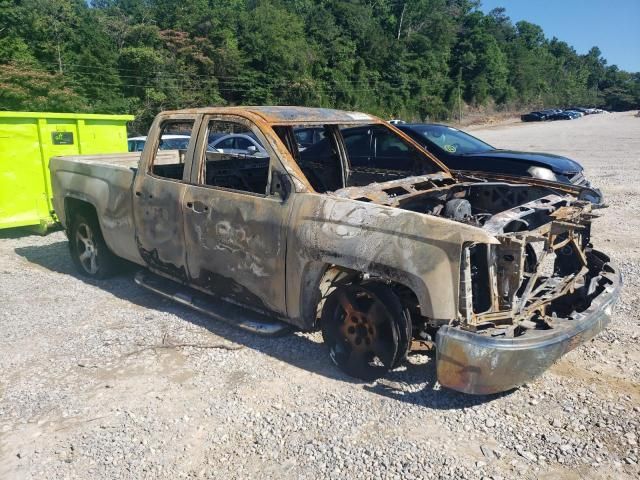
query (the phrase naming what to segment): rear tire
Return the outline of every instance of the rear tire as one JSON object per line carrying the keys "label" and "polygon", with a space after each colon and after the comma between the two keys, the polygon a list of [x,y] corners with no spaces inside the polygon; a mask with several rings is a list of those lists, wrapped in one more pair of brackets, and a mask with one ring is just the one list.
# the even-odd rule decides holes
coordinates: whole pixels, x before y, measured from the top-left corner
{"label": "rear tire", "polygon": [[81,274],[88,277],[98,279],[104,279],[114,275],[117,271],[118,267],[118,258],[111,252],[106,244],[102,235],[101,230],[95,215],[89,214],[84,212],[73,215],[69,231],[69,246],[72,259],[76,267]]}

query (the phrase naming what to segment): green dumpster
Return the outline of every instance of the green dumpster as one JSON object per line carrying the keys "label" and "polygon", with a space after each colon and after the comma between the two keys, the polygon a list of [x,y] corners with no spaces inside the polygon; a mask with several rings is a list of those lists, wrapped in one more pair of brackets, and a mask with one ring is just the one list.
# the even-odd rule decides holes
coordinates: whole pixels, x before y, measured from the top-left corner
{"label": "green dumpster", "polygon": [[55,220],[51,199],[51,190],[48,163],[51,156],[82,154],[117,153],[127,151],[127,141],[126,122],[135,119],[130,115],[110,115],[75,113],[11,112],[0,111],[0,229],[23,226],[36,226],[43,233]]}

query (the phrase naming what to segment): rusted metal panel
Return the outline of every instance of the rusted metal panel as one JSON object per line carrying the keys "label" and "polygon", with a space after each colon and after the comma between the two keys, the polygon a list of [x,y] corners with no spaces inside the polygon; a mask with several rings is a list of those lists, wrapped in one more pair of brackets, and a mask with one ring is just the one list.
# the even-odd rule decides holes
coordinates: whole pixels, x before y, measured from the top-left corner
{"label": "rusted metal panel", "polygon": [[287,266],[289,313],[293,318],[300,315],[300,304],[309,300],[300,296],[300,286],[305,284],[304,273],[309,262],[317,262],[336,265],[361,272],[376,274],[405,285],[412,289],[418,297],[423,315],[435,319],[452,319],[458,316],[457,296],[459,280],[459,262],[463,240],[496,243],[495,239],[480,229],[441,218],[371,203],[359,202],[337,196],[307,194],[296,195],[292,219],[289,226]]}
{"label": "rusted metal panel", "polygon": [[186,249],[183,224],[184,218],[182,205],[186,184],[147,176],[141,176],[141,180],[135,182],[134,209],[136,240],[140,254],[151,270],[178,279],[183,282],[187,282],[186,259]]}
{"label": "rusted metal panel", "polygon": [[201,186],[190,186],[186,195],[185,202],[203,206],[201,213],[190,209],[185,210],[185,241],[189,276],[194,285],[229,300],[263,311],[286,315],[285,288],[286,221],[289,213],[290,205],[275,197],[255,197],[241,193]]}
{"label": "rusted metal panel", "polygon": [[237,107],[210,107],[178,110],[174,111],[166,111],[161,114],[170,117],[182,114],[203,114],[213,115],[220,114],[252,117],[253,122],[272,125],[277,124],[295,124],[304,123],[311,124],[334,123],[348,124],[352,123],[375,122],[380,120],[376,117],[365,113],[323,108],[292,106],[239,106]]}
{"label": "rusted metal panel", "polygon": [[262,117],[265,122],[272,124],[313,124],[334,123],[349,124],[354,123],[373,122],[377,120],[375,117],[365,113],[324,108],[316,108],[293,106],[257,106],[255,107],[247,107],[246,110]]}
{"label": "rusted metal panel", "polygon": [[[156,117],[150,129],[147,142],[141,156],[138,172],[135,176],[132,189],[133,213],[135,225],[136,241],[140,254],[151,270],[183,282],[188,282],[188,273],[186,267],[186,249],[184,231],[184,196],[190,177],[196,135],[202,121],[202,115],[186,112],[181,112],[170,115],[162,113]],[[184,156],[182,178],[164,178],[152,173],[151,168],[153,163],[161,158],[157,153],[163,125],[168,121],[191,122],[193,137]],[[164,152],[164,159],[168,155],[178,156],[178,163],[182,160],[178,151]]]}
{"label": "rusted metal panel", "polygon": [[[203,116],[202,133],[196,145],[189,182],[183,201],[185,207],[184,220],[187,267],[190,281],[195,287],[258,311],[286,317],[285,284],[286,224],[289,218],[292,202],[271,191],[272,179],[279,174],[286,174],[276,149],[270,140],[273,132],[263,130],[243,116],[211,114]],[[260,192],[235,191],[225,188],[206,185],[207,130],[209,123],[221,121],[243,127],[252,132],[264,147],[268,155],[268,174]]]}

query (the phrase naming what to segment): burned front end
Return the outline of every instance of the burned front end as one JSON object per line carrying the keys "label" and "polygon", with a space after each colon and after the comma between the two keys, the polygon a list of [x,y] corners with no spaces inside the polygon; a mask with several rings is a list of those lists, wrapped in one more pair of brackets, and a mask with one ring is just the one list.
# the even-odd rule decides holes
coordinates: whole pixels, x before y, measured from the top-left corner
{"label": "burned front end", "polygon": [[[442,327],[437,334],[437,366],[439,382],[446,387],[472,394],[485,394],[508,390],[537,377],[561,356],[599,333],[610,320],[611,307],[618,295],[621,279],[610,263],[607,256],[593,248],[590,241],[591,220],[596,216],[591,212],[591,203],[573,199],[569,196],[549,193],[541,197],[490,215],[480,225],[501,243],[494,245],[468,243],[464,245],[461,261],[459,302],[460,322]],[[493,196],[502,190],[480,186],[481,196]],[[502,189],[504,195],[510,190]]]}
{"label": "burned front end", "polygon": [[[600,332],[609,322],[612,305],[617,298],[621,283],[620,275],[611,265],[607,256],[593,248],[590,239],[591,222],[597,216],[592,213],[592,203],[559,188],[531,184],[499,182],[459,182],[443,176],[432,175],[374,184],[365,187],[342,189],[339,195],[447,219],[482,229],[491,242],[465,241],[464,234],[460,234],[461,242],[458,289],[451,300],[457,303],[458,318],[421,318],[422,322],[436,328],[437,379],[443,386],[471,394],[486,394],[509,390],[537,377],[561,356]],[[454,223],[449,230],[456,232]]]}

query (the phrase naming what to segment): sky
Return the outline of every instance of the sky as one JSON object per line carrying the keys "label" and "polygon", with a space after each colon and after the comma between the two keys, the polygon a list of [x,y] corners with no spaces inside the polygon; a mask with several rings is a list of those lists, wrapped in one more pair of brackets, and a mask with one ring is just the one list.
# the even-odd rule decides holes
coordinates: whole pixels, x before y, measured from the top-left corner
{"label": "sky", "polygon": [[574,47],[579,54],[585,54],[593,46],[598,46],[608,65],[617,65],[620,69],[640,73],[640,0],[481,0],[483,12],[487,12],[497,7],[504,7],[513,24],[523,19],[542,27],[547,38],[556,37]]}

